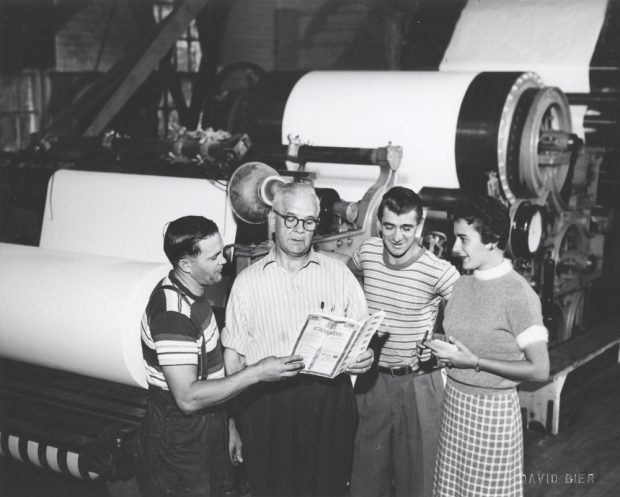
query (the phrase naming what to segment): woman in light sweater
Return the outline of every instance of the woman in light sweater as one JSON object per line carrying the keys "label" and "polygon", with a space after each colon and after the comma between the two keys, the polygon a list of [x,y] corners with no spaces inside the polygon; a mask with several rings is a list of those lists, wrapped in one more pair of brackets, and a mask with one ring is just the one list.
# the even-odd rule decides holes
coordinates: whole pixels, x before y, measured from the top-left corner
{"label": "woman in light sweater", "polygon": [[462,258],[463,269],[474,272],[457,280],[445,312],[444,327],[449,342],[434,340],[428,344],[437,359],[449,368],[442,415],[442,425],[435,473],[434,497],[505,496],[522,496],[523,446],[522,424],[516,385],[521,381],[545,381],[549,376],[549,361],[547,347],[547,331],[543,324],[539,298],[525,279],[515,272],[510,261],[503,257],[510,226],[507,208],[493,197],[476,196],[457,205],[451,212],[456,240],[452,254]]}

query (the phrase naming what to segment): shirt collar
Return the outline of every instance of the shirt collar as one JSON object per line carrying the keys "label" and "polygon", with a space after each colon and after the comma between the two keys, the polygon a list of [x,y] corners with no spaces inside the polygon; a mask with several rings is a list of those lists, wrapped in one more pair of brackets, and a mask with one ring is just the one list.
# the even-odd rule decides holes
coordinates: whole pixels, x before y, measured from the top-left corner
{"label": "shirt collar", "polygon": [[383,246],[383,261],[387,268],[398,270],[408,266],[412,264],[416,261],[420,259],[426,250],[423,246],[417,245],[415,251],[413,255],[409,254],[403,261],[395,264],[390,263],[387,258],[387,249]]}
{"label": "shirt collar", "polygon": [[501,264],[492,268],[485,270],[475,270],[473,274],[477,279],[482,280],[490,280],[498,278],[507,274],[512,270],[512,264],[510,260],[504,259]]}
{"label": "shirt collar", "polygon": [[169,272],[169,279],[182,293],[190,298],[195,301],[202,301],[207,299],[205,291],[200,297],[194,294],[185,286],[179,280],[174,273],[174,269]]}
{"label": "shirt collar", "polygon": [[[275,253],[275,247],[271,247],[271,248],[267,255],[261,261],[263,271],[269,264],[275,263],[275,265],[279,265],[276,258]],[[320,260],[315,250],[311,246],[308,260],[304,266],[300,269],[302,269],[313,263],[320,265]]]}

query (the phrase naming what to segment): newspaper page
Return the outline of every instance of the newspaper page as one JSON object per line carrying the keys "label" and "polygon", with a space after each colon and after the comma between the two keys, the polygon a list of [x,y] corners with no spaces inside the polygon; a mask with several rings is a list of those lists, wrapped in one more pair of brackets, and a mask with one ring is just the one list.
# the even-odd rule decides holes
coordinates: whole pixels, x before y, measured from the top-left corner
{"label": "newspaper page", "polygon": [[379,311],[372,315],[365,320],[356,338],[352,344],[347,355],[344,359],[343,366],[363,353],[369,346],[371,340],[385,316],[385,311]]}
{"label": "newspaper page", "polygon": [[300,372],[304,373],[333,378],[343,371],[349,358],[361,354],[367,347],[373,335],[383,318],[384,313],[380,312],[359,323],[349,319],[320,314],[310,314],[307,319],[294,347],[292,354],[303,355],[305,368]]}

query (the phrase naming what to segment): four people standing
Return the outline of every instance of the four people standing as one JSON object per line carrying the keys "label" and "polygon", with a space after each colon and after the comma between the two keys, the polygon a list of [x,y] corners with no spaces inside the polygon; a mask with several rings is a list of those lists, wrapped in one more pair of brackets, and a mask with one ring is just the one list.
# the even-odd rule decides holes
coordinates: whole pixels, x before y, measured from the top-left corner
{"label": "four people standing", "polygon": [[[461,278],[454,267],[417,244],[414,237],[421,218],[420,198],[409,189],[394,186],[384,197],[378,211],[380,238],[367,239],[352,259],[352,269],[363,278],[364,291],[345,265],[312,249],[312,240],[318,221],[319,201],[311,185],[293,182],[278,188],[268,223],[275,242],[268,255],[237,275],[226,309],[226,325],[222,334],[223,358],[218,329],[203,289],[221,279],[223,245],[215,224],[200,216],[188,216],[169,223],[163,246],[174,268],[153,292],[142,322],[142,342],[150,396],[140,433],[141,485],[148,495],[217,495],[223,477],[225,450],[225,414],[221,405],[239,394],[234,417],[230,418],[229,454],[234,463],[245,462],[252,496],[344,496],[351,476],[351,496],[430,496],[437,450],[434,496],[520,496],[523,452],[520,413],[515,386],[519,380],[546,380],[549,364],[539,298],[503,257],[509,226],[506,208],[492,197],[479,198],[454,209],[455,255],[463,258],[463,268],[475,273]],[[386,317],[376,344],[377,365],[359,379],[355,396],[350,377],[345,373],[332,380],[297,373],[304,367],[300,357],[289,354],[309,313],[328,312],[360,321],[369,311],[385,310]],[[418,374],[420,340],[434,329],[440,303],[449,298],[444,326],[451,343],[430,339],[429,348],[450,371],[444,400],[442,373]],[[370,349],[349,363],[346,373],[354,375],[365,373],[373,366],[374,354]]]}

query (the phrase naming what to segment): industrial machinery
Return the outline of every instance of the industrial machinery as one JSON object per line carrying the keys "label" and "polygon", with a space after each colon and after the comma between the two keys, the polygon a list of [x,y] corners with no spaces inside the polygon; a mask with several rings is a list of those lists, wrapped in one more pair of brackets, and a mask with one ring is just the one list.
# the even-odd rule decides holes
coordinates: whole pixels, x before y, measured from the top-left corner
{"label": "industrial machinery", "polygon": [[[610,212],[597,206],[597,185],[603,149],[588,146],[573,130],[571,108],[562,89],[547,86],[536,73],[494,72],[365,72],[323,71],[299,75],[295,84],[290,74],[272,74],[246,97],[245,114],[236,118],[250,130],[275,122],[282,123],[271,131],[272,136],[279,134],[284,142],[295,135],[294,148],[305,142],[328,146],[376,145],[391,141],[404,147],[402,161],[394,183],[407,186],[420,193],[426,207],[424,227],[421,237],[425,245],[439,256],[450,257],[451,224],[446,216],[449,205],[468,193],[490,194],[509,206],[512,223],[508,252],[516,267],[530,282],[541,298],[547,324],[551,332],[551,345],[569,339],[583,324],[585,302],[590,286],[602,273],[604,236],[609,227]],[[362,169],[311,160],[293,160],[289,157],[287,169],[314,173],[317,191],[332,187],[345,199],[359,198],[377,173],[376,169]],[[316,237],[316,247],[349,256],[362,240],[354,232]],[[269,98],[270,108],[283,109],[281,119],[259,114]],[[288,158],[266,153],[264,146],[259,157],[272,164]],[[286,89],[280,100],[274,96],[273,87]]]}
{"label": "industrial machinery", "polygon": [[[555,343],[569,338],[582,317],[588,288],[601,273],[604,235],[610,215],[596,206],[596,180],[603,151],[587,147],[572,130],[570,108],[560,89],[547,87],[535,73],[346,73],[314,72],[302,77],[287,96],[280,130],[284,143],[255,143],[247,136],[221,142],[219,155],[212,147],[209,160],[197,161],[194,175],[211,178],[183,178],[114,172],[58,170],[49,181],[40,247],[2,244],[0,297],[11,310],[0,317],[0,344],[5,372],[0,389],[4,403],[12,409],[3,416],[0,439],[1,454],[80,477],[116,479],[132,475],[135,453],[132,434],[143,408],[145,381],[139,346],[139,319],[153,285],[168,270],[160,243],[165,222],[190,212],[204,214],[218,222],[225,241],[235,247],[236,267],[210,297],[221,310],[234,273],[266,253],[269,242],[264,222],[277,181],[312,181],[321,201],[321,221],[314,240],[315,248],[346,260],[366,238],[377,233],[376,212],[383,193],[395,183],[418,190],[426,206],[421,241],[438,255],[450,258],[451,225],[446,213],[450,203],[469,193],[488,193],[509,205],[512,219],[509,250],[517,268],[540,294]],[[201,149],[186,136],[183,141],[161,146],[159,154],[198,157]],[[108,137],[101,146],[123,153],[129,140]],[[391,95],[392,101],[376,107],[377,92]],[[48,408],[62,414],[55,419],[41,420]],[[41,312],[27,312],[32,299],[38,302]],[[360,77],[367,83],[356,91],[349,90]],[[24,280],[38,280],[34,289],[22,284]]]}
{"label": "industrial machinery", "polygon": [[[239,143],[249,144],[247,136],[228,149],[227,160],[211,168],[210,175],[220,178],[215,180],[171,176],[60,169],[49,180],[39,247],[0,243],[1,297],[6,305],[0,317],[0,353],[2,357],[0,381],[0,454],[79,478],[117,480],[133,475],[136,461],[135,429],[144,411],[146,380],[140,344],[140,320],[153,287],[170,269],[163,252],[162,235],[168,221],[190,213],[206,215],[216,222],[226,244],[238,247],[236,260],[249,262],[265,250],[265,244],[240,244],[234,214],[258,222],[266,210],[255,202],[240,204],[231,188],[229,207],[224,179],[228,179],[228,165],[235,171],[227,183],[242,187],[241,197],[270,199],[270,182],[280,175],[263,164],[233,165]],[[381,170],[380,176],[359,203],[342,201],[335,190],[320,191],[322,214],[322,244],[344,245],[369,237],[378,200],[392,183],[400,162],[401,150],[397,145],[372,149],[309,147],[276,147],[268,147],[273,155],[359,163],[361,168],[374,165]],[[207,290],[220,323],[232,275]],[[310,174],[295,174],[287,180],[309,180]],[[191,140],[176,150],[191,148]],[[168,145],[158,145],[168,155]]]}
{"label": "industrial machinery", "polygon": [[[234,245],[237,271],[266,253],[269,242],[264,222],[277,181],[312,181],[321,201],[321,221],[314,242],[315,248],[346,260],[366,238],[377,233],[376,211],[383,194],[393,184],[407,185],[420,193],[426,206],[421,242],[440,256],[450,257],[450,223],[446,213],[450,204],[466,193],[490,193],[510,206],[512,221],[509,250],[517,268],[540,294],[555,343],[569,338],[582,318],[588,288],[601,273],[604,235],[610,213],[596,207],[596,180],[603,151],[587,147],[572,131],[570,110],[563,92],[545,85],[535,73],[318,73],[302,76],[286,99],[280,132],[288,143],[253,143],[247,136],[225,142],[214,167],[212,147],[209,160],[198,161],[192,178],[94,171],[58,170],[49,181],[40,247],[2,244],[0,297],[10,311],[0,317],[0,348],[4,361],[0,392],[5,410],[0,428],[1,454],[86,479],[100,477],[110,480],[131,476],[135,462],[134,431],[143,409],[145,381],[139,346],[139,319],[153,285],[168,270],[160,243],[164,223],[186,213],[201,213],[216,220],[227,243]],[[185,136],[183,144],[160,146],[164,156],[189,150],[188,159],[201,151]],[[235,269],[210,296],[221,310]],[[130,141],[108,137],[104,147],[120,147],[119,156]],[[395,99],[383,106],[375,106],[378,91]],[[348,89],[358,77],[369,83],[356,93]],[[394,118],[397,101],[405,117]],[[36,300],[40,313],[27,310]],[[444,95],[451,94],[452,102],[446,106]],[[37,280],[34,289],[22,283]]]}
{"label": "industrial machinery", "polygon": [[451,203],[470,193],[491,194],[509,206],[512,221],[508,255],[540,296],[553,345],[570,338],[582,326],[590,287],[602,274],[605,236],[611,223],[611,212],[597,205],[598,178],[606,151],[589,142],[584,115],[573,103],[588,107],[590,94],[548,80],[524,63],[523,67],[497,70],[487,67],[432,71],[327,71],[266,74],[232,104],[227,133],[184,132],[169,141],[150,141],[108,133],[99,137],[103,118],[82,138],[46,135],[35,150],[22,153],[3,173],[39,168],[55,172],[48,183],[39,247],[0,243],[0,299],[4,306],[0,318],[0,454],[84,479],[119,480],[133,475],[135,460],[134,430],[144,410],[146,381],[141,358],[139,321],[152,287],[169,269],[161,245],[165,223],[184,214],[202,214],[216,221],[225,242],[234,249],[235,265],[228,268],[223,282],[209,294],[220,320],[234,273],[266,253],[270,244],[264,221],[278,181],[312,181],[321,202],[320,223],[314,241],[315,248],[346,260],[367,237],[377,234],[376,211],[383,193],[394,184],[408,186],[420,194],[426,207],[419,241],[439,256],[451,258],[451,224],[446,213]]}

